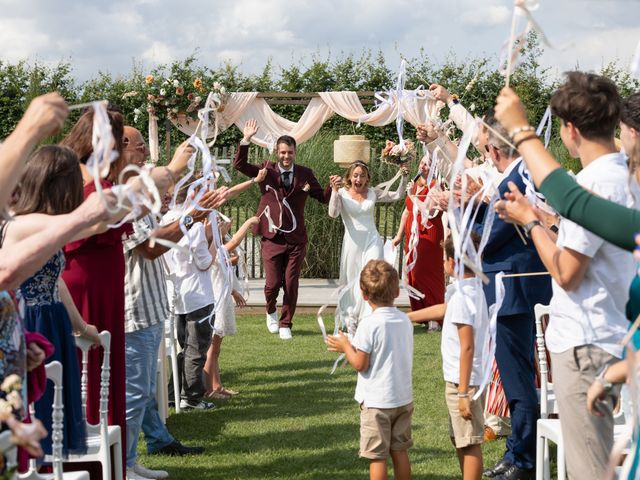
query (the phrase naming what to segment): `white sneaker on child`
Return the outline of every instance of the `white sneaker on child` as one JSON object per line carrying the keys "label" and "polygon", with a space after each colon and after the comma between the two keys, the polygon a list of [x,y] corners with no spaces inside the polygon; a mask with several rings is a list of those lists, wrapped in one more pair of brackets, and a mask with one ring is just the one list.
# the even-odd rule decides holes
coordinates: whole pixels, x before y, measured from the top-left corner
{"label": "white sneaker on child", "polygon": [[278,333],[279,329],[279,324],[277,316],[277,310],[272,313],[267,313],[266,316],[266,321],[267,327],[270,333],[274,333],[272,334]]}
{"label": "white sneaker on child", "polygon": [[137,463],[133,466],[133,472],[145,478],[151,479],[155,479],[159,480],[168,478],[169,475],[168,472],[161,470],[155,470],[149,469]]}

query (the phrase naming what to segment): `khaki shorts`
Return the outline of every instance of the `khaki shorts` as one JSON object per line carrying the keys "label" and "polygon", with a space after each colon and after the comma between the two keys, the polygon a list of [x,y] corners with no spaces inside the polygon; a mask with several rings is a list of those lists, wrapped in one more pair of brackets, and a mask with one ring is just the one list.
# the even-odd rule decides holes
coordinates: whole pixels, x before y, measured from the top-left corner
{"label": "khaki shorts", "polygon": [[[463,448],[472,445],[482,444],[484,435],[484,414],[485,396],[484,391],[481,397],[476,400],[471,400],[471,410],[472,416],[471,420],[466,420],[461,417],[458,407],[458,390],[457,385],[449,382],[445,382],[445,398],[449,414],[449,433],[455,444],[455,448]],[[477,391],[479,387],[469,387],[468,391],[471,398]]]}
{"label": "khaki shorts", "polygon": [[401,407],[385,409],[371,408],[361,405],[360,448],[359,456],[375,460],[388,458],[390,451],[405,451],[413,445],[411,436],[411,419],[413,411],[413,403]]}

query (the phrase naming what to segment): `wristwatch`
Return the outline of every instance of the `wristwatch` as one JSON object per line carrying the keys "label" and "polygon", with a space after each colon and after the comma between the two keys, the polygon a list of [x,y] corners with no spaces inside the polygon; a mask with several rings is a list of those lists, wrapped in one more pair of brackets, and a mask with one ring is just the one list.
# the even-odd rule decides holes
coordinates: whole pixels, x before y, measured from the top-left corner
{"label": "wristwatch", "polygon": [[535,220],[533,221],[528,223],[523,226],[524,233],[529,237],[530,237],[530,232],[532,231],[534,227],[538,226],[542,226],[542,224],[539,220]]}
{"label": "wristwatch", "polygon": [[189,215],[185,215],[183,223],[186,228],[189,228],[194,222],[193,217]]}
{"label": "wristwatch", "polygon": [[598,383],[600,383],[606,393],[610,392],[614,385],[610,382],[605,379],[605,375],[609,367],[609,365],[605,365],[598,374],[595,379]]}

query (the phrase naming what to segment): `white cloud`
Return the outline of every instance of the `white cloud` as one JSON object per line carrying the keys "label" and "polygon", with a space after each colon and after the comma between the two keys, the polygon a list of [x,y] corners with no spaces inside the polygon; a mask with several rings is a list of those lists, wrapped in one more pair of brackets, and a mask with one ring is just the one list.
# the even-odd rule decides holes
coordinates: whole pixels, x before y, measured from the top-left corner
{"label": "white cloud", "polygon": [[[288,0],[184,0],[172,3],[155,0],[113,0],[109,1],[59,0],[28,0],[14,1],[0,0],[3,13],[0,23],[0,60],[36,59],[47,62],[70,61],[78,78],[92,78],[100,69],[116,74],[129,72],[132,59],[143,60],[147,66],[182,58],[197,51],[201,62],[212,68],[219,62],[227,60],[240,64],[243,72],[258,73],[270,57],[276,65],[288,66],[293,61],[308,61],[314,53],[338,55],[342,52],[359,55],[365,49],[382,50],[391,69],[399,64],[400,54],[414,58],[422,47],[434,63],[442,62],[451,51],[460,59],[487,56],[495,60],[508,34],[512,0],[460,0],[420,1],[396,0],[391,4],[385,0],[299,0],[295,2]],[[640,0],[609,0],[605,2],[574,0],[543,0],[534,15],[554,45],[569,48],[555,50],[545,49],[542,64],[561,71],[579,63],[586,68],[618,58],[626,65],[640,37]]]}
{"label": "white cloud", "polygon": [[463,13],[461,17],[462,23],[474,27],[481,27],[485,28],[494,27],[498,25],[506,24],[508,19],[510,18],[511,12],[507,6],[503,5],[491,5],[487,6],[479,3],[475,8],[471,8]]}

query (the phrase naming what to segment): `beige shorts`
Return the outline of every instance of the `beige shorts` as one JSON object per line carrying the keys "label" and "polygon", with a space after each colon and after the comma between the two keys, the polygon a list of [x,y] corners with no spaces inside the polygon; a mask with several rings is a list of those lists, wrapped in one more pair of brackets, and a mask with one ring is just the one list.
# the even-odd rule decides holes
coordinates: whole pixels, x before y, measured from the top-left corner
{"label": "beige shorts", "polygon": [[405,451],[413,445],[411,434],[411,419],[413,411],[413,402],[404,406],[389,409],[371,408],[361,405],[360,448],[359,456],[375,460],[388,458],[390,451]]}
{"label": "beige shorts", "polygon": [[[454,441],[456,448],[463,448],[472,445],[482,444],[484,435],[484,414],[485,396],[484,392],[478,400],[471,400],[471,410],[472,416],[471,420],[466,420],[461,417],[458,407],[458,390],[457,385],[449,382],[445,382],[445,398],[449,414],[449,432],[450,436]],[[471,398],[477,392],[478,387],[469,387],[468,391]]]}

